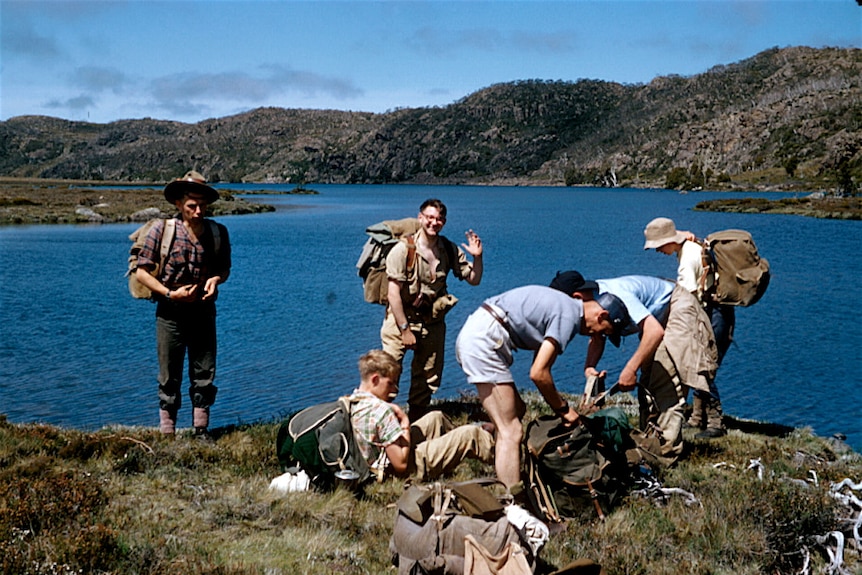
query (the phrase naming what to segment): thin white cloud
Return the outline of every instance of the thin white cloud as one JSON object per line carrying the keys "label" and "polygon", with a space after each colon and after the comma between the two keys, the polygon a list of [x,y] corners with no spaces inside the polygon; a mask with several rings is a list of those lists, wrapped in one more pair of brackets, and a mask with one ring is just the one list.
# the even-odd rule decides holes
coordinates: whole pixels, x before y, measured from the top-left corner
{"label": "thin white cloud", "polygon": [[238,71],[219,73],[176,74],[155,79],[150,83],[150,92],[161,108],[173,111],[182,111],[185,115],[201,107],[200,101],[240,102],[253,106],[264,105],[270,98],[287,93],[298,93],[306,96],[323,95],[339,100],[353,99],[361,96],[364,92],[347,80],[326,76],[303,70],[294,70],[278,65],[260,66],[265,73],[258,76]]}
{"label": "thin white cloud", "polygon": [[45,103],[43,107],[50,109],[68,110],[70,111],[77,112],[89,109],[95,107],[95,101],[91,96],[85,95],[81,95],[67,99],[66,101],[53,100]]}
{"label": "thin white cloud", "polygon": [[116,68],[112,68],[93,66],[83,66],[75,69],[71,74],[70,81],[72,85],[86,90],[96,92],[111,91],[115,93],[120,93],[124,87],[130,83],[130,80],[126,74]]}

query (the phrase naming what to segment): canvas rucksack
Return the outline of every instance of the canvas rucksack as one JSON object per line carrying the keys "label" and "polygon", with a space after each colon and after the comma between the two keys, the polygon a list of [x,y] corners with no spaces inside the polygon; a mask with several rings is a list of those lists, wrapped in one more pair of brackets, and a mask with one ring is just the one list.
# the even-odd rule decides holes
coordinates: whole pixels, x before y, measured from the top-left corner
{"label": "canvas rucksack", "polygon": [[733,229],[711,233],[704,241],[704,267],[714,274],[714,284],[711,299],[724,305],[749,306],[760,300],[769,285],[770,277],[770,269],[768,261],[760,256],[750,233],[746,231]]}
{"label": "canvas rucksack", "polygon": [[625,414],[620,407],[608,407],[590,416],[583,416],[584,424],[573,427],[565,427],[558,417],[543,416],[529,423],[525,435],[527,458],[528,495],[537,512],[551,522],[560,522],[564,519],[596,514],[602,520],[632,485],[632,476],[625,452],[635,446],[630,437],[631,427]]}
{"label": "canvas rucksack", "polygon": [[[176,226],[177,220],[173,218],[164,219],[160,218],[155,218],[146,222],[129,235],[129,239],[132,243],[129,254],[126,276],[128,277],[129,290],[132,296],[137,299],[152,299],[152,291],[140,283],[136,277],[138,255],[144,245],[145,240],[150,229],[159,221],[164,222],[159,248],[159,261],[157,265],[150,273],[153,277],[157,277],[163,269],[176,233]],[[219,254],[221,241],[219,228],[215,221],[205,220],[209,226],[213,237],[215,253]]]}
{"label": "canvas rucksack", "polygon": [[[412,236],[421,228],[418,218],[405,218],[398,220],[387,220],[368,227],[365,232],[369,237],[364,245],[356,265],[358,275],[363,279],[365,302],[388,305],[388,277],[386,271],[386,256],[399,241],[403,241],[408,245],[407,269],[412,271],[415,260],[415,244]],[[456,248],[453,243],[441,235],[441,239],[454,275],[461,280]]]}
{"label": "canvas rucksack", "polygon": [[321,490],[330,490],[336,486],[336,473],[347,470],[355,472],[357,476],[352,480],[359,486],[371,477],[371,471],[359,449],[353,431],[351,419],[351,402],[349,397],[343,397],[338,400],[311,406],[293,415],[280,425],[276,441],[276,453],[283,471],[289,471],[298,467],[305,471],[314,485]]}
{"label": "canvas rucksack", "polygon": [[397,503],[397,513],[389,545],[391,559],[399,575],[455,575],[482,572],[474,568],[478,564],[487,564],[487,559],[494,558],[495,573],[529,575],[535,570],[535,554],[526,529],[517,528],[508,518],[506,508],[495,495],[494,488],[499,482],[493,479],[478,479],[462,482],[421,485],[413,484],[406,489]]}

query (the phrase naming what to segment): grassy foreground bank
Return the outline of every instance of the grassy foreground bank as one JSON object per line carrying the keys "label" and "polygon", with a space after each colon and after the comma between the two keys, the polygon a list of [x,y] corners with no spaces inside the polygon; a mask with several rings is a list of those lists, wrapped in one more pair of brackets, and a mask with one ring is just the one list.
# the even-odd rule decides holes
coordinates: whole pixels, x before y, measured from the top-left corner
{"label": "grassy foreground bank", "polygon": [[[362,500],[343,490],[328,494],[310,492],[279,495],[268,490],[269,481],[280,473],[274,451],[278,421],[214,429],[215,442],[201,442],[184,433],[167,442],[152,428],[107,428],[91,433],[34,424],[11,424],[0,416],[0,572],[11,574],[113,573],[118,574],[241,574],[394,573],[387,548],[395,513],[393,506],[405,484],[400,479],[371,485]],[[550,570],[580,557],[601,562],[609,574],[799,574],[807,561],[811,573],[825,573],[830,558],[816,538],[836,530],[851,534],[849,523],[862,513],[830,496],[830,485],[846,478],[862,481],[862,459],[855,453],[802,429],[777,437],[732,429],[727,437],[710,441],[692,441],[689,457],[676,468],[658,473],[664,486],[685,489],[698,499],[693,506],[674,494],[661,501],[630,496],[602,523],[593,518],[570,522],[552,536],[540,556]],[[462,423],[481,411],[472,397],[440,405]],[[842,549],[846,573],[862,573],[859,551],[850,540]],[[493,468],[469,461],[454,479],[493,475]],[[528,397],[533,418],[545,408],[535,397]]]}

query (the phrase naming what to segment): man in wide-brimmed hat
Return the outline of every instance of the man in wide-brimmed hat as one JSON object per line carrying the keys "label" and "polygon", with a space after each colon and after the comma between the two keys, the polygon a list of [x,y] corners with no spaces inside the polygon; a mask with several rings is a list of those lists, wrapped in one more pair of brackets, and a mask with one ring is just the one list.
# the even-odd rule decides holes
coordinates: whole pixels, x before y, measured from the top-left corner
{"label": "man in wide-brimmed hat", "polygon": [[[193,410],[193,424],[197,435],[207,437],[210,407],[214,403],[217,390],[214,382],[216,363],[216,301],[219,285],[228,279],[231,266],[231,249],[227,228],[205,217],[209,205],[219,199],[218,192],[206,184],[205,178],[197,171],[190,171],[182,177],[167,184],[164,190],[164,197],[177,208],[179,214],[168,220],[160,220],[151,227],[138,257],[137,280],[151,291],[156,302],[157,349],[160,367],[158,377],[161,432],[167,435],[175,434],[177,414],[182,402],[181,388],[185,356],[188,355],[190,386],[189,394]],[[168,251],[162,259],[163,240]]]}

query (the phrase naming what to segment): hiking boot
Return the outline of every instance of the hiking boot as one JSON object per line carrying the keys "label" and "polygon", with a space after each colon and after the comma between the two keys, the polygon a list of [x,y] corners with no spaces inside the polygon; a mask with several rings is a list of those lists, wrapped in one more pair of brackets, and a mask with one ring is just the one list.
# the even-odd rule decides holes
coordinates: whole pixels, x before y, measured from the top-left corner
{"label": "hiking boot", "polygon": [[711,439],[723,437],[727,434],[726,429],[722,428],[709,427],[704,430],[696,434],[694,437],[698,439]]}
{"label": "hiking boot", "polygon": [[195,427],[193,436],[195,440],[209,443],[214,441],[214,439],[205,427],[203,428]]}
{"label": "hiking boot", "polygon": [[695,436],[702,439],[717,438],[726,435],[726,430],[723,421],[723,413],[720,399],[711,397],[705,401],[706,407],[705,406],[707,416],[706,429],[702,432]]}
{"label": "hiking boot", "polygon": [[695,394],[693,400],[693,406],[691,414],[689,418],[685,423],[685,426],[697,429],[704,429],[706,425],[706,405],[702,398],[699,395]]}

